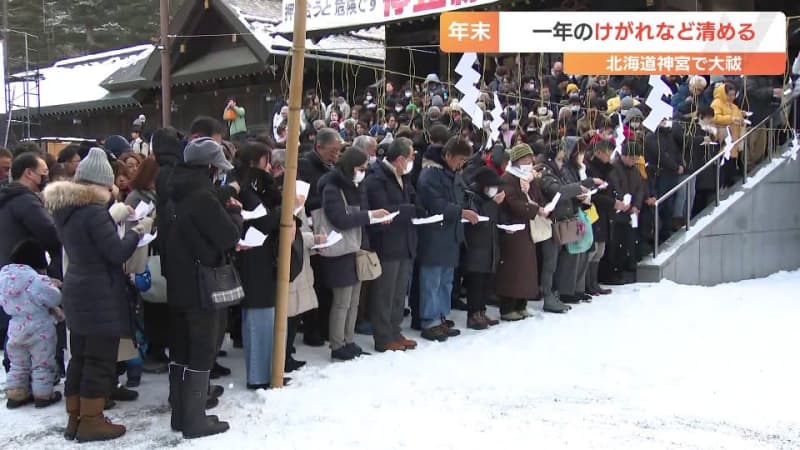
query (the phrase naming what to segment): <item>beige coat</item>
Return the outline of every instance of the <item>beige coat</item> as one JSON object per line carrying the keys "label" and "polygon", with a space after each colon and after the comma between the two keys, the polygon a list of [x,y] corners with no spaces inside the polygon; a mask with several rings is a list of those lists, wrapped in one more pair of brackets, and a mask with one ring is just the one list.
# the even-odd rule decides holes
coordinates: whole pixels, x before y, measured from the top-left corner
{"label": "beige coat", "polygon": [[318,300],[313,287],[314,283],[314,275],[311,268],[310,259],[311,247],[314,247],[314,236],[308,223],[308,219],[303,210],[300,214],[303,222],[301,229],[304,245],[303,269],[296,279],[290,285],[290,289],[288,303],[288,317],[293,317],[318,307]]}

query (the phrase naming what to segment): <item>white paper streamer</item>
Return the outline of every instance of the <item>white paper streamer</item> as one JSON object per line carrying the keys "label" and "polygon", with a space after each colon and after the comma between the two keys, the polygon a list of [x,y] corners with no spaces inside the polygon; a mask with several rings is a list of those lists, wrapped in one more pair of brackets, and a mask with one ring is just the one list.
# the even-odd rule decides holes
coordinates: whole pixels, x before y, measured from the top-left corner
{"label": "white paper streamer", "polygon": [[797,159],[798,153],[800,150],[800,138],[798,138],[798,135],[796,130],[792,130],[793,132],[793,137],[791,146],[790,153],[791,158],[793,161]]}
{"label": "white paper streamer", "polygon": [[494,93],[494,107],[491,111],[492,121],[490,125],[490,134],[487,140],[487,144],[486,149],[491,148],[494,142],[495,142],[499,139],[500,129],[503,123],[503,119],[502,116],[503,110],[497,93]]}
{"label": "white paper streamer", "polygon": [[727,134],[724,140],[725,145],[723,150],[724,154],[723,160],[722,160],[720,165],[724,165],[726,161],[731,158],[731,154],[733,147],[733,141],[731,132],[730,127],[726,127],[726,132]]}
{"label": "white paper streamer", "polygon": [[647,129],[654,132],[662,120],[671,118],[673,111],[672,105],[662,100],[663,96],[671,97],[672,91],[660,77],[656,75],[651,75],[649,79],[649,84],[651,88],[645,103],[651,110],[650,114],[644,119],[643,124]]}
{"label": "white paper streamer", "polygon": [[461,76],[460,80],[455,84],[455,88],[464,95],[459,103],[463,111],[471,117],[473,124],[481,125],[484,121],[483,116],[483,112],[477,105],[480,95],[479,89],[475,86],[480,80],[481,74],[472,67],[477,60],[477,53],[464,53],[460,59],[454,71]]}
{"label": "white paper streamer", "polygon": [[625,140],[625,135],[624,131],[623,118],[620,113],[617,113],[618,119],[618,125],[615,131],[615,147],[614,154],[621,155],[622,151],[622,147]]}

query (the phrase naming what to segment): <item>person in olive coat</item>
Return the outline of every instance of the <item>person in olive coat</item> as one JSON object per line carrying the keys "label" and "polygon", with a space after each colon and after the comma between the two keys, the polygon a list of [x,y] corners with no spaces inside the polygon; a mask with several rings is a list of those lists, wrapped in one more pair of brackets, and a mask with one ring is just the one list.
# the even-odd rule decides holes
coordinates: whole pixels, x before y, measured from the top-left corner
{"label": "person in olive coat", "polygon": [[530,229],[530,221],[535,219],[537,215],[546,217],[545,209],[541,208],[541,194],[533,180],[536,175],[533,169],[533,150],[526,144],[517,144],[510,152],[510,163],[502,178],[504,182],[503,186],[506,196],[501,208],[502,216],[501,222],[507,225],[521,224],[526,228],[513,232],[500,232],[501,259],[496,280],[496,291],[501,300],[501,319],[509,321],[517,321],[531,316],[527,311],[527,301],[539,297],[536,252]]}
{"label": "person in olive coat", "polygon": [[476,169],[472,175],[472,182],[465,191],[465,195],[468,208],[489,220],[472,225],[465,226],[465,247],[462,252],[460,269],[464,272],[464,283],[466,287],[468,309],[467,328],[481,330],[500,323],[486,315],[486,304],[494,286],[493,278],[500,261],[500,241],[498,227],[500,212],[500,205],[504,202],[505,194],[502,190],[503,181],[493,169],[484,166]]}
{"label": "person in olive coat", "polygon": [[[120,238],[108,207],[114,182],[113,172],[103,149],[93,148],[77,168],[74,182],[67,181],[50,184],[44,193],[46,207],[52,212],[69,261],[62,286],[62,300],[70,335],[71,358],[67,371],[65,392],[68,421],[65,437],[82,442],[113,439],[125,434],[125,427],[111,423],[103,414],[106,399],[110,394],[116,378],[116,364],[120,338],[129,338],[133,335],[130,305],[135,295],[129,279],[123,270],[123,265],[133,254],[142,236],[148,231],[153,221],[144,219]],[[132,211],[122,206],[126,216]]]}

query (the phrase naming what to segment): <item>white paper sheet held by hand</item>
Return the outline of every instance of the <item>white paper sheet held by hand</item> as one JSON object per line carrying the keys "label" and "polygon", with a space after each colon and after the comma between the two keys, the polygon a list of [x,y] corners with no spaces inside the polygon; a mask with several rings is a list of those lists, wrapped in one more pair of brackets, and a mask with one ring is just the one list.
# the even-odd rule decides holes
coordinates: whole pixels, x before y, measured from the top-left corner
{"label": "white paper sheet held by hand", "polygon": [[555,208],[559,200],[560,200],[561,194],[559,191],[548,204],[544,206],[544,211],[548,213],[552,212]]}
{"label": "white paper sheet held by hand", "polygon": [[267,215],[268,213],[266,209],[263,204],[259,204],[255,209],[251,211],[247,211],[243,210],[241,214],[244,221],[248,221],[258,219]]}
{"label": "white paper sheet held by hand", "polygon": [[296,195],[301,196],[302,196],[307,199],[310,191],[310,184],[306,182],[300,180],[296,180]]}
{"label": "white paper sheet held by hand", "polygon": [[157,230],[155,233],[151,234],[148,233],[143,235],[137,245],[138,248],[144,247],[148,245],[154,240],[156,239],[157,235]]}
{"label": "white paper sheet held by hand", "polygon": [[133,222],[138,221],[147,216],[155,209],[155,205],[150,202],[140,201],[136,207],[134,211],[134,215],[129,217],[127,220]]}
{"label": "white paper sheet held by hand", "polygon": [[603,190],[607,188],[608,188],[609,185],[608,182],[604,182],[599,186],[596,188],[599,190]]}
{"label": "white paper sheet held by hand", "polygon": [[[632,201],[632,195],[628,193],[623,196],[623,204],[626,206],[630,206],[630,205]],[[618,213],[622,211],[620,210],[615,211]]]}
{"label": "white paper sheet held by hand", "polygon": [[[490,218],[488,217],[482,216],[478,216],[478,222],[485,222],[490,220]],[[469,220],[465,219],[461,219],[461,222],[464,223],[470,223]]]}
{"label": "white paper sheet held by hand", "polygon": [[630,217],[630,224],[633,229],[638,229],[639,225],[638,218],[638,214],[631,214]]}
{"label": "white paper sheet held by hand", "polygon": [[516,224],[506,225],[498,224],[497,227],[498,228],[505,231],[510,232],[514,232],[521,231],[525,229],[525,224]]}
{"label": "white paper sheet held by hand", "polygon": [[395,213],[390,213],[389,215],[379,218],[371,218],[370,220],[370,224],[376,224],[388,222],[392,220],[399,215],[399,212],[393,212]]}
{"label": "white paper sheet held by hand", "polygon": [[412,219],[412,225],[421,225],[437,223],[443,221],[443,214],[439,214],[428,217],[424,218],[418,218]]}
{"label": "white paper sheet held by hand", "polygon": [[267,236],[254,227],[250,227],[246,233],[244,239],[241,239],[238,244],[243,247],[248,247],[252,248],[257,247],[261,247],[264,243],[267,237]]}
{"label": "white paper sheet held by hand", "polygon": [[342,240],[343,236],[338,231],[332,230],[329,234],[325,243],[319,244],[312,247],[312,249],[322,249],[330,247]]}

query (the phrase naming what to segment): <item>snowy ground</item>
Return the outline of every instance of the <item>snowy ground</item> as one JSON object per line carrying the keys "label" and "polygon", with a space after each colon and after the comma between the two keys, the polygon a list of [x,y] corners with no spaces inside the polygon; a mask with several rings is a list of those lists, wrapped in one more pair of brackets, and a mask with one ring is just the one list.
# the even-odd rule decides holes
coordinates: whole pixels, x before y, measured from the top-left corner
{"label": "snowy ground", "polygon": [[[80,447],[145,449],[165,447],[307,449],[597,449],[800,449],[800,398],[797,344],[800,340],[799,272],[776,274],[770,278],[708,288],[679,286],[672,283],[628,286],[589,305],[579,305],[567,316],[546,315],[482,332],[471,332],[442,344],[423,343],[414,352],[376,355],[348,363],[329,364],[327,352],[298,345],[299,359],[308,359],[310,366],[293,375],[293,385],[282,390],[256,393],[245,390],[240,349],[221,361],[235,370],[234,376],[225,380],[226,393],[215,413],[231,422],[231,430],[223,435],[188,442],[170,431],[166,394],[166,376],[144,376],[139,401],[119,406],[108,414],[128,427],[127,436],[114,442]],[[60,448],[66,444],[60,434],[66,422],[62,404],[41,411],[28,407],[13,411],[0,409],[0,448]],[[371,339],[359,335],[359,344],[371,350]]]}

